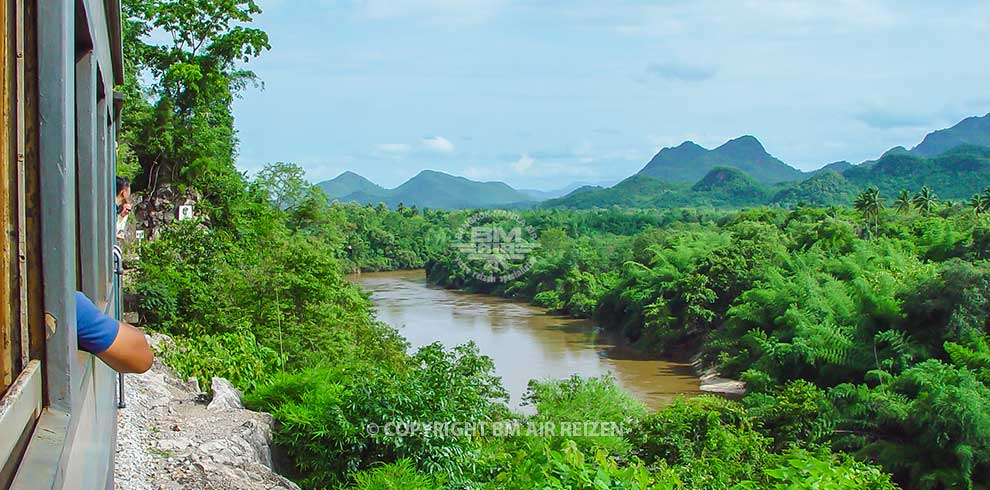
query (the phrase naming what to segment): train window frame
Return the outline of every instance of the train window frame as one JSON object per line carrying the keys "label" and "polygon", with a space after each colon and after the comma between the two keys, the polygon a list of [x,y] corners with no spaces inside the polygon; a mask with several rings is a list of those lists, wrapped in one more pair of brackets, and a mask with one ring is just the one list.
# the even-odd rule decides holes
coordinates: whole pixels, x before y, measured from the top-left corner
{"label": "train window frame", "polygon": [[112,87],[123,82],[119,0],[29,0],[23,3],[1,0],[4,6],[14,5],[23,23],[26,51],[20,58],[26,63],[25,76],[18,76],[18,96],[22,97],[21,79],[29,79],[23,110],[19,108],[18,117],[28,121],[18,127],[18,140],[27,137],[26,168],[18,176],[18,198],[27,197],[17,204],[19,224],[28,225],[27,237],[18,237],[17,250],[32,264],[18,263],[21,331],[26,333],[21,354],[30,354],[31,371],[16,394],[0,401],[0,428],[15,428],[25,437],[17,454],[3,454],[6,445],[0,443],[0,487],[21,488],[112,487],[116,424],[116,373],[93,356],[77,349],[75,317],[75,290],[82,290],[108,313],[115,317],[112,260],[114,204],[116,101]]}

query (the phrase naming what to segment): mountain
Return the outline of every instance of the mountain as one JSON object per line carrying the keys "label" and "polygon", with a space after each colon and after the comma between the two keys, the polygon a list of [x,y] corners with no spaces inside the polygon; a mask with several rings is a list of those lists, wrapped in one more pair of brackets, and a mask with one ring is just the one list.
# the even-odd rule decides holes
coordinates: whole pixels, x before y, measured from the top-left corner
{"label": "mountain", "polygon": [[436,171],[424,170],[391,192],[390,200],[395,203],[404,202],[407,206],[415,204],[421,207],[442,208],[471,208],[492,207],[531,201],[531,197],[501,182],[478,182]]}
{"label": "mountain", "polygon": [[[375,204],[382,202],[391,207],[396,207],[400,203],[406,206],[416,206],[422,208],[451,209],[506,207],[518,207],[535,201],[532,197],[501,182],[478,182],[436,171],[424,170],[398,187],[391,189],[384,189],[352,173],[331,189],[345,188],[343,184],[351,184],[362,183],[354,191],[342,196],[333,197],[342,201],[350,201],[365,204]],[[322,187],[341,178],[343,174],[335,180],[318,184]]]}
{"label": "mountain", "polygon": [[768,188],[737,168],[719,167],[712,170],[692,186],[669,182],[637,174],[611,188],[584,189],[564,197],[543,202],[542,207],[595,208],[616,206],[641,208],[706,207],[735,208],[760,205],[777,205],[787,207],[802,205],[826,206],[851,204],[857,194],[870,186],[878,187],[886,198],[891,199],[901,188],[913,193],[926,184],[942,199],[965,200],[990,186],[990,148],[965,145],[933,158],[924,158],[900,151],[889,152],[874,162],[850,167],[841,174],[833,170],[819,171],[804,181],[780,183]]}
{"label": "mountain", "polygon": [[739,169],[764,184],[801,180],[804,176],[802,172],[790,166],[770,155],[755,137],[747,135],[729,141],[711,151],[689,141],[685,142],[675,148],[662,148],[638,174],[672,182],[695,183],[716,167],[733,167]]}
{"label": "mountain", "polygon": [[707,207],[738,207],[765,204],[769,198],[766,187],[740,170],[732,167],[716,167],[692,186],[681,183],[675,183],[643,175],[634,175],[610,188],[582,188],[562,198],[549,200],[541,203],[541,207],[561,207],[579,209],[610,207],[614,206],[638,208]]}
{"label": "mountain", "polygon": [[961,145],[970,145],[990,147],[990,114],[980,117],[969,117],[949,128],[936,131],[926,135],[922,142],[911,150],[911,154],[924,157],[933,157],[947,152]]}
{"label": "mountain", "polygon": [[661,149],[640,172],[610,187],[576,183],[555,191],[517,190],[501,182],[479,182],[435,171],[424,171],[395,189],[385,189],[352,172],[345,172],[334,179],[317,184],[332,198],[369,204],[383,202],[394,207],[398,205],[451,209],[474,208],[513,208],[528,207],[545,198],[542,207],[594,208],[599,207],[739,207],[759,205],[795,206],[804,204],[822,206],[850,204],[857,193],[871,186],[878,187],[888,198],[903,189],[913,192],[925,185],[930,187],[943,199],[967,199],[990,185],[990,119],[989,115],[968,118],[950,128],[929,133],[918,146],[910,150],[900,147],[891,148],[878,159],[853,165],[845,161],[834,162],[812,172],[804,173],[771,156],[755,137],[745,136],[731,140],[711,151],[690,141],[675,147]]}
{"label": "mountain", "polygon": [[616,206],[636,208],[659,207],[671,207],[686,206],[690,204],[684,194],[690,190],[687,184],[669,182],[644,175],[636,174],[620,182],[612,187],[606,188],[586,186],[576,190],[565,197],[548,200],[541,203],[541,207],[561,207],[579,209],[595,208]]}
{"label": "mountain", "polygon": [[341,198],[356,193],[361,193],[369,195],[384,194],[387,190],[356,173],[349,171],[345,171],[333,179],[317,183],[316,185],[322,189],[331,199]]}

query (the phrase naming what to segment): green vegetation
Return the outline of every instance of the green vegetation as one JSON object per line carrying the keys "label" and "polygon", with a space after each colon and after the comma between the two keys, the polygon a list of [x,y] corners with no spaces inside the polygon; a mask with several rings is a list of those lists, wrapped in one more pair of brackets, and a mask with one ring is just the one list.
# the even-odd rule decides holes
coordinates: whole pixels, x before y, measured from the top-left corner
{"label": "green vegetation", "polygon": [[[929,488],[983,488],[990,479],[990,224],[982,191],[962,177],[950,184],[933,177],[949,166],[959,175],[983,175],[987,157],[972,149],[928,160],[907,184],[905,166],[914,159],[894,152],[864,171],[891,177],[858,199],[856,208],[757,208],[739,211],[682,209],[531,210],[521,213],[540,241],[530,272],[505,284],[479,283],[459,268],[448,244],[471,212],[334,203],[294,165],[276,162],[249,180],[232,167],[236,144],[229,101],[253,77],[238,66],[268,48],[265,34],[248,26],[259,8],[252,2],[145,2],[125,1],[128,84],[122,140],[136,176],[135,191],[149,191],[164,181],[200,192],[208,221],[175,223],[142,247],[135,286],[144,327],[170,334],[176,342],[160,355],[184,376],[228,376],[245,394],[250,407],[271,412],[277,421],[275,440],[291,459],[293,477],[308,488],[653,489],[682,488]],[[424,267],[434,283],[531,301],[571,315],[592,317],[650,353],[698,352],[702,363],[747,381],[748,393],[740,402],[702,395],[651,413],[607,377],[533,381],[527,395],[535,414],[511,413],[491,361],[469,344],[448,350],[434,344],[410,353],[395,329],[375,321],[369,298],[344,277],[353,271]],[[752,206],[782,190],[753,181],[737,170],[716,168],[695,188],[640,176],[619,185],[648,190],[682,206],[703,195],[705,204],[722,206],[741,196]],[[496,423],[522,429],[498,435],[475,428],[455,433],[385,430],[389,423]],[[837,189],[850,200],[867,185],[846,175],[854,190],[835,184],[838,174],[822,173],[815,186]],[[560,429],[591,421],[621,430],[586,435]],[[172,45],[152,46],[140,40],[155,28],[175,34]],[[936,195],[957,199],[964,190],[973,207],[942,202]],[[634,207],[650,207],[660,202],[630,194]],[[907,190],[888,209],[882,196],[903,188]],[[816,187],[807,186],[787,198],[797,200]]]}
{"label": "green vegetation", "polygon": [[[558,214],[555,226],[539,225],[541,244],[529,275],[497,286],[474,281],[445,256],[427,266],[430,279],[439,283],[518,298],[578,316],[594,316],[604,327],[621,333],[644,349],[667,354],[694,350],[726,376],[739,376],[748,383],[749,394],[744,401],[750,418],[778,451],[793,447],[833,447],[879,463],[902,483],[914,482],[914,486],[953,486],[986,479],[990,468],[990,433],[983,429],[990,414],[986,389],[979,373],[986,373],[987,306],[990,301],[986,214],[967,207],[945,207],[925,188],[913,198],[910,213],[886,209],[876,189],[863,194],[856,209],[758,209],[744,212],[653,215],[654,224],[637,233],[609,232],[584,223],[585,213]],[[532,223],[546,222],[542,211],[524,215]],[[602,214],[634,212],[595,211]]]}
{"label": "green vegetation", "polygon": [[925,158],[906,153],[888,153],[878,160],[849,168],[841,174],[831,171],[818,172],[804,180],[767,186],[760,185],[735,167],[730,177],[728,168],[714,168],[692,187],[660,180],[639,173],[610,188],[590,190],[543,202],[540,207],[556,207],[576,209],[603,208],[614,206],[638,208],[649,207],[667,208],[682,207],[700,207],[739,208],[757,205],[791,208],[802,206],[839,206],[852,205],[856,195],[869,188],[888,190],[927,188],[932,192],[949,199],[965,200],[982,191],[990,180],[990,147],[962,146],[935,157]]}

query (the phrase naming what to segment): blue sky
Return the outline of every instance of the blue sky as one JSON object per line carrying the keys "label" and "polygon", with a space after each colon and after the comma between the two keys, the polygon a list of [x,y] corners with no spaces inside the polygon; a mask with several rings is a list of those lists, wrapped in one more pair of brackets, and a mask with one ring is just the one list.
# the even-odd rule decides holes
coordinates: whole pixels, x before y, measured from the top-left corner
{"label": "blue sky", "polygon": [[709,148],[743,134],[754,134],[777,158],[806,171],[836,160],[864,161],[896,145],[913,146],[930,130],[946,127],[967,116],[990,113],[990,2],[836,1],[647,1],[375,0],[262,0],[257,25],[269,33],[273,50],[248,65],[263,79],[264,89],[248,89],[234,105],[240,141],[239,168],[252,173],[269,161],[289,161],[302,165],[313,182],[331,178],[345,170],[353,170],[389,188],[425,169],[439,170],[479,180],[500,180],[521,188],[554,189],[576,182],[612,182],[638,171],[660,148],[691,140]]}

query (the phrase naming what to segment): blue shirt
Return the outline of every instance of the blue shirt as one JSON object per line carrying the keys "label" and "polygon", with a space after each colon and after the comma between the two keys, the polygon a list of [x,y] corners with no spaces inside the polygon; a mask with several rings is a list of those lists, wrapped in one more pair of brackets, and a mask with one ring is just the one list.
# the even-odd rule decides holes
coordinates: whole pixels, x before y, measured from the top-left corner
{"label": "blue shirt", "polygon": [[117,335],[119,327],[117,320],[104,314],[83,293],[76,291],[76,300],[77,340],[79,349],[95,354],[101,353],[110,347]]}

